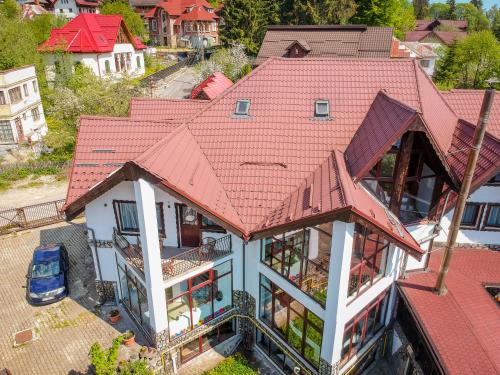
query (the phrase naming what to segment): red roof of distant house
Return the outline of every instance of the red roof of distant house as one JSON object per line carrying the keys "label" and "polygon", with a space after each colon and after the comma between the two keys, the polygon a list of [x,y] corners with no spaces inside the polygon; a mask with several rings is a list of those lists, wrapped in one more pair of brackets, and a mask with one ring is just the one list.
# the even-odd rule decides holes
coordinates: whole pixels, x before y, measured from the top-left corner
{"label": "red roof of distant house", "polygon": [[228,79],[222,72],[215,72],[192,90],[191,96],[192,100],[197,98],[212,100],[234,84],[230,79]]}
{"label": "red roof of distant house", "polygon": [[[373,130],[371,109],[377,96],[383,96],[376,113],[392,113],[393,106],[407,108],[424,122],[424,129],[444,167],[457,177],[447,153],[452,146],[459,119],[415,60],[365,59],[299,59],[271,58],[206,105],[191,117],[181,121],[185,123],[142,154],[131,157],[125,168],[138,168],[153,176],[162,184],[202,209],[247,235],[256,231],[264,231],[288,221],[307,220],[312,217],[347,210],[376,222],[379,227],[405,246],[417,251],[405,229],[398,231],[398,221],[382,210],[380,205],[366,193],[352,192],[362,188],[345,173],[352,160],[339,157],[349,144],[365,119],[367,128],[373,135],[374,148],[383,149],[388,142],[383,127]],[[289,201],[301,204],[295,197],[303,184],[310,179],[318,179],[311,194],[314,199],[326,199],[321,205],[287,215],[276,215],[280,207],[290,207]],[[69,216],[82,209],[89,198],[98,193],[90,182],[86,189],[80,185],[76,194],[70,181],[66,211]],[[320,98],[330,101],[330,118],[323,120],[314,119],[314,101]],[[340,176],[341,189],[336,191],[352,195],[340,201],[327,196],[334,193],[335,180],[328,180],[323,171]],[[249,115],[242,117],[233,115],[237,99],[250,99]],[[75,162],[86,163],[86,154],[78,154],[79,147],[92,142],[83,137],[77,140]],[[108,128],[95,126],[88,136],[92,138],[108,137]],[[406,115],[391,117],[392,129],[404,129]],[[336,150],[335,163],[326,162],[332,155],[332,150]],[[466,160],[466,153],[455,153],[460,160]],[[76,167],[83,176],[86,172],[85,167]],[[105,185],[111,182],[117,176],[109,176]],[[493,162],[500,159],[499,155],[493,155]],[[356,198],[365,203],[356,205]],[[482,149],[481,158],[486,157]],[[348,202],[355,202],[351,207]]]}
{"label": "red roof of distant house", "polygon": [[101,2],[99,1],[78,0],[76,0],[76,4],[79,6],[84,7],[95,7],[93,8],[100,6]]}
{"label": "red roof of distant house", "polygon": [[139,39],[131,34],[123,20],[122,16],[118,15],[104,15],[92,13],[81,13],[61,28],[52,28],[50,37],[37,48],[42,52],[53,51],[61,48],[66,51],[74,53],[95,53],[112,52],[121,26],[127,36],[128,35],[135,49],[142,49],[146,48]]}
{"label": "red roof of distant house", "polygon": [[442,250],[432,252],[429,264],[430,272],[409,274],[404,281],[399,282],[400,289],[447,374],[454,375],[468,375],[472,374],[497,375],[500,371],[500,310],[493,298],[484,288],[484,284],[500,285],[500,252],[482,249],[455,249],[453,257],[445,282],[448,292],[445,296],[436,296],[431,289],[434,287],[442,255]]}
{"label": "red roof of distant house", "polygon": [[440,40],[445,44],[452,44],[455,40],[459,40],[467,36],[467,32],[463,31],[450,32],[444,31],[410,31],[405,34],[405,40],[410,42],[415,41],[421,41],[428,37],[435,37]]}
{"label": "red roof of distant house", "polygon": [[457,30],[466,31],[468,27],[468,23],[467,20],[452,20],[439,19],[435,20],[416,20],[416,26],[415,31],[422,31],[427,30],[431,31],[440,26],[441,25],[453,27],[457,29]]}
{"label": "red roof of distant house", "polygon": [[[152,10],[146,13],[146,17],[149,18],[153,17],[157,10],[161,8],[165,10],[168,15],[182,17],[182,20],[198,20],[211,21],[219,18],[214,12],[210,13],[205,9],[214,9],[206,0],[169,0],[159,2]],[[187,10],[191,8],[191,12]]]}
{"label": "red roof of distant house", "polygon": [[204,7],[194,5],[191,11],[182,14],[175,20],[174,25],[180,25],[184,21],[213,21],[219,18],[215,13],[210,13],[206,11]]}

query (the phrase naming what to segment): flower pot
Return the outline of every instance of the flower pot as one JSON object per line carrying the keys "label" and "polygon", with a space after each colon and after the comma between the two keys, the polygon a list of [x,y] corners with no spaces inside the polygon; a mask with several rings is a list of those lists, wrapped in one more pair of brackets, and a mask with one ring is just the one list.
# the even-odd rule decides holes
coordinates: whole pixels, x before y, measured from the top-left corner
{"label": "flower pot", "polygon": [[115,309],[116,310],[111,310],[108,314],[108,320],[109,320],[111,324],[115,324],[119,322],[121,319],[121,315],[119,310]]}
{"label": "flower pot", "polygon": [[134,345],[135,343],[135,336],[134,332],[130,331],[124,335],[123,342],[124,345],[129,347]]}

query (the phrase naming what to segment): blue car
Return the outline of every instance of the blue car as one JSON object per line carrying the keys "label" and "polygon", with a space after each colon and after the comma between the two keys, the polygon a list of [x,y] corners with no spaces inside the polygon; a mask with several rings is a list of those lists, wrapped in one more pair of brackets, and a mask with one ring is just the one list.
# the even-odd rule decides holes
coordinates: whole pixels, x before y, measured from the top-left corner
{"label": "blue car", "polygon": [[33,305],[43,305],[59,301],[69,294],[68,285],[68,277],[69,263],[67,250],[61,242],[57,244],[49,244],[40,246],[36,248],[33,255],[33,259],[30,265],[27,276],[27,297],[29,302]]}

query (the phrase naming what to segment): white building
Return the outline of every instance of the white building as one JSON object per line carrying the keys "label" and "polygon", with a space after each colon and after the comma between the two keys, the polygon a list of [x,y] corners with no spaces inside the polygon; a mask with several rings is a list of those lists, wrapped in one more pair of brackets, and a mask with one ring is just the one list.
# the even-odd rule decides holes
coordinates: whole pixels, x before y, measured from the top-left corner
{"label": "white building", "polygon": [[[441,192],[458,189],[467,155],[456,152],[473,137],[467,131],[472,125],[453,112],[417,63],[411,60],[301,59],[271,59],[194,114],[187,108],[199,105],[197,101],[143,100],[132,105],[129,118],[82,117],[65,209],[68,219],[85,212],[100,294],[118,299],[134,318],[139,328],[159,350],[166,353],[166,364],[173,372],[195,357],[220,344],[231,345],[241,339],[271,359],[280,374],[359,374],[386,350],[386,327],[392,323],[396,292],[395,282],[407,271],[424,267],[440,215]],[[500,141],[488,135],[475,181],[492,177],[492,169],[500,162]]]}
{"label": "white building", "polygon": [[0,72],[0,145],[15,145],[27,142],[38,141],[46,134],[47,128],[40,96],[36,74],[34,65],[15,68]]}
{"label": "white building", "polygon": [[82,13],[61,28],[52,30],[50,38],[39,46],[39,51],[46,53],[47,79],[53,81],[58,70],[59,59],[58,50],[70,52],[75,64],[83,64],[92,70],[95,75],[104,78],[118,78],[126,75],[134,77],[141,76],[145,73],[144,56],[145,47],[138,37],[132,35],[123,21],[122,16],[116,15],[104,15],[88,13]]}

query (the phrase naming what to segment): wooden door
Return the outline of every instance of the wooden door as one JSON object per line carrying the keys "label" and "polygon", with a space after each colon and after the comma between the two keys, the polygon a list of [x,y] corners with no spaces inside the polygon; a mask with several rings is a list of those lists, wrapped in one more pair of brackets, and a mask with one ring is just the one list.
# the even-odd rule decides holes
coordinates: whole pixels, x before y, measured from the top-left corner
{"label": "wooden door", "polygon": [[176,204],[177,211],[178,233],[180,240],[180,246],[185,247],[196,247],[200,245],[201,235],[200,227],[201,223],[201,216],[193,209],[185,205],[181,204]]}
{"label": "wooden door", "polygon": [[15,120],[16,129],[18,136],[18,143],[22,143],[25,141],[25,137],[22,126],[21,120],[18,116]]}

